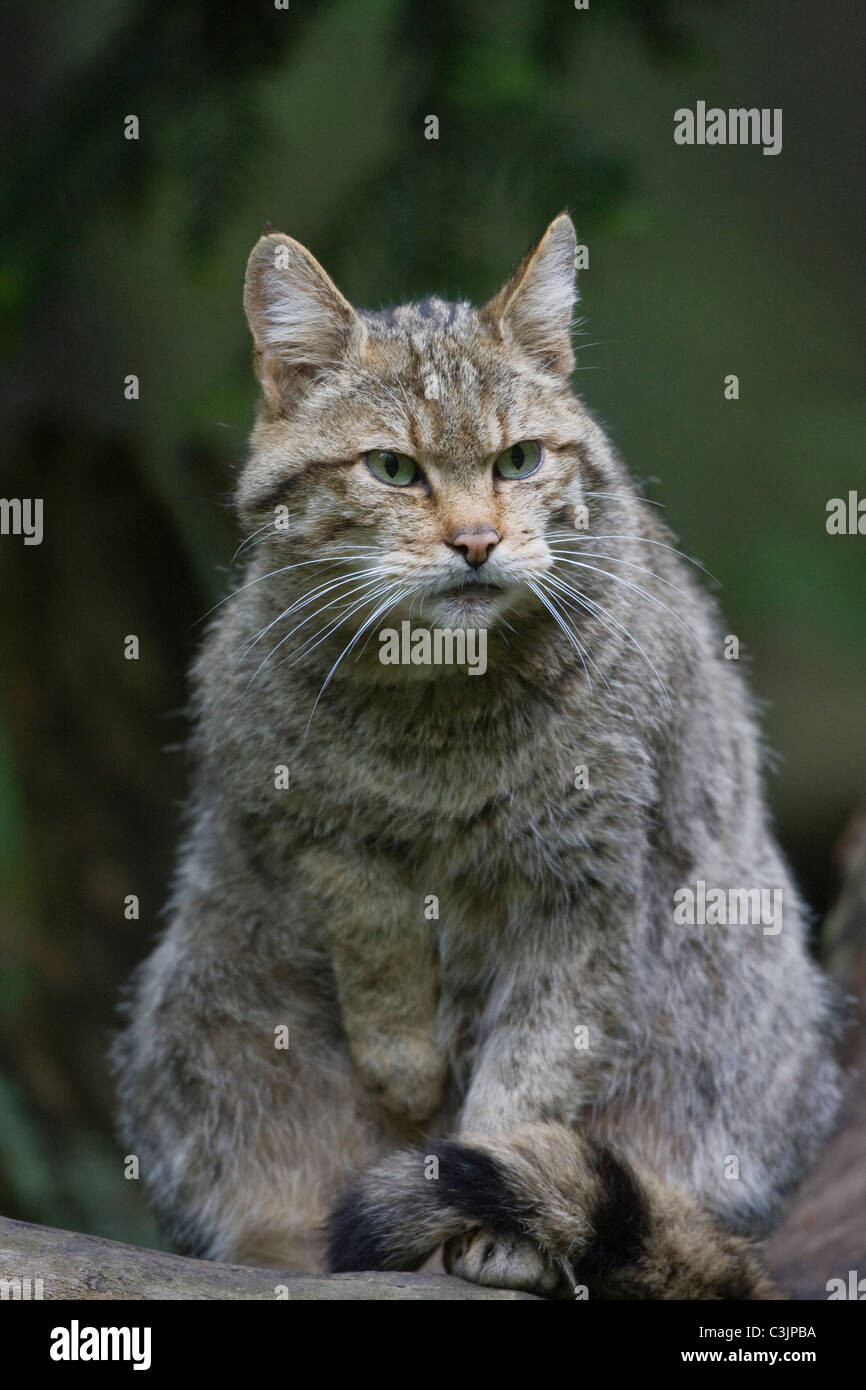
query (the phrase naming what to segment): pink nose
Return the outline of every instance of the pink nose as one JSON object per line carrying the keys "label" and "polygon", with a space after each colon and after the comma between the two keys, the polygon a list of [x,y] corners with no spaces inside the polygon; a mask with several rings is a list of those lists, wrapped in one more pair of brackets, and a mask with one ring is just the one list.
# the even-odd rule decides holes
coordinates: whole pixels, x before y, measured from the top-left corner
{"label": "pink nose", "polygon": [[488,559],[491,551],[500,542],[500,537],[496,530],[491,527],[483,527],[475,529],[457,532],[451,538],[450,543],[452,547],[462,552],[465,560],[470,567],[477,568],[484,564]]}

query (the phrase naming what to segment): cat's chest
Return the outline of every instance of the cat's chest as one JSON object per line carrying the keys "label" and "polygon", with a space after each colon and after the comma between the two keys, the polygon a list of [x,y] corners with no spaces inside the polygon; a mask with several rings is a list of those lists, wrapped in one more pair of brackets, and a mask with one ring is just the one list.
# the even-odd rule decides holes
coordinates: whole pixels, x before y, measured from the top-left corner
{"label": "cat's chest", "polygon": [[289,850],[299,829],[304,837],[324,837],[397,857],[423,903],[432,898],[471,934],[494,917],[524,912],[534,898],[541,910],[601,860],[611,862],[630,838],[632,811],[644,799],[640,785],[642,758],[631,748],[622,749],[563,710],[515,733],[514,727],[491,713],[490,720],[405,728],[354,726],[351,737],[334,737],[306,750],[289,794],[294,814],[283,820]]}
{"label": "cat's chest", "polygon": [[409,843],[419,855],[441,843],[460,860],[459,844],[494,851],[497,841],[511,833],[531,832],[540,818],[550,824],[584,814],[597,791],[589,786],[588,764],[599,770],[604,760],[595,737],[566,716],[516,726],[496,707],[483,717],[387,724],[356,722],[350,739],[337,737],[324,743],[309,760],[309,792],[324,805],[340,803],[348,829],[382,832]]}

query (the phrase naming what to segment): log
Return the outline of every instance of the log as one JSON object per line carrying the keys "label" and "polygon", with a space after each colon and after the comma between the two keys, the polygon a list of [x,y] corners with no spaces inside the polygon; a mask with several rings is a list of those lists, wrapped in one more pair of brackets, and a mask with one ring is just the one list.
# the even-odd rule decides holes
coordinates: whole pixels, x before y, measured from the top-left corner
{"label": "log", "polygon": [[204,1261],[0,1217],[0,1299],[42,1296],[44,1300],[192,1300],[387,1301],[535,1300],[533,1295],[484,1288],[441,1273],[371,1272],[324,1275],[310,1275]]}

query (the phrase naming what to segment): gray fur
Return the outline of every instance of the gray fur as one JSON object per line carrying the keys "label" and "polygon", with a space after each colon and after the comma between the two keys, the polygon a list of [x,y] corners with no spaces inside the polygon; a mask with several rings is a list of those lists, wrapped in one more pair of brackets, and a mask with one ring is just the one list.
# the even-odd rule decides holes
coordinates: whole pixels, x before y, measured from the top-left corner
{"label": "gray fur", "polygon": [[[194,669],[195,783],[167,933],[138,973],[117,1051],[124,1142],[141,1157],[143,1179],[178,1240],[212,1258],[310,1269],[322,1260],[322,1223],[346,1180],[408,1141],[474,1133],[502,1145],[525,1124],[552,1123],[616,1144],[654,1194],[668,1189],[721,1231],[754,1235],[770,1226],[831,1127],[839,1096],[830,990],[807,952],[807,915],[767,823],[753,707],[710,600],[590,414],[569,388],[574,231],[560,217],[497,297],[481,309],[434,300],[368,316],[351,309],[307,251],[280,234],[263,238],[251,256],[246,296],[263,396],[249,461],[238,482],[238,511],[251,541],[240,591],[219,609]],[[382,666],[377,633],[411,615],[413,624],[488,627],[488,673],[475,679],[450,667]],[[700,880],[724,888],[781,888],[785,922],[776,936],[756,926],[676,926],[672,894]],[[316,585],[380,561],[400,589],[321,690],[338,657],[375,604],[350,614],[349,581],[285,619],[279,615]],[[467,610],[435,592],[467,572],[447,538],[484,523],[503,536],[486,566],[505,590]],[[430,492],[389,487],[369,474],[361,455],[379,446],[409,454],[424,467]],[[534,479],[494,485],[492,457],[525,438],[545,441],[546,462]],[[528,585],[552,578],[578,591],[542,589],[585,650],[578,649]],[[269,526],[280,498],[292,513],[287,533]],[[574,788],[575,765],[588,766],[590,789]],[[289,1050],[274,1047],[275,1027],[289,1026]],[[275,788],[276,766],[290,768],[290,788]],[[439,898],[439,919],[424,917],[429,894]],[[573,529],[579,506],[588,507],[588,530]],[[574,1047],[577,1026],[588,1027],[589,1048]],[[740,1178],[725,1176],[727,1157],[737,1157]]]}

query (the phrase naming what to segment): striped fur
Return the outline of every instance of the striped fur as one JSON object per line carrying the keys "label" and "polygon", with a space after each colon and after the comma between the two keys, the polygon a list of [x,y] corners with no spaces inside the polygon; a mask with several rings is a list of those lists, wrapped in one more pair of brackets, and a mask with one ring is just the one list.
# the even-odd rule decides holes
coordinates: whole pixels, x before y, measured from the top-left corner
{"label": "striped fur", "polygon": [[[279,232],[260,239],[249,260],[245,296],[262,396],[248,460],[237,481],[243,564],[233,594],[217,609],[193,672],[194,785],[166,931],[129,991],[126,1026],[115,1047],[123,1140],[176,1241],[209,1257],[308,1269],[323,1265],[329,1212],[334,1263],[416,1263],[440,1242],[454,1272],[557,1296],[577,1282],[599,1297],[748,1296],[764,1288],[745,1240],[772,1226],[832,1125],[841,1088],[833,1051],[835,1000],[808,953],[808,917],[768,824],[753,707],[712,601],[570,382],[575,234],[562,215],[485,306],[436,299],[370,312],[354,308],[305,248]],[[378,633],[403,623],[448,629],[471,625],[487,633],[487,673],[480,679],[455,666],[382,664]],[[678,925],[673,894],[699,879],[721,888],[779,890],[784,904],[783,928]],[[410,456],[421,470],[405,488],[375,477],[365,458],[383,448]],[[541,467],[522,480],[503,479],[494,461],[521,440],[542,445]],[[482,533],[498,538],[477,573],[457,539]],[[438,1181],[419,1178],[418,1152],[439,1158]]]}

